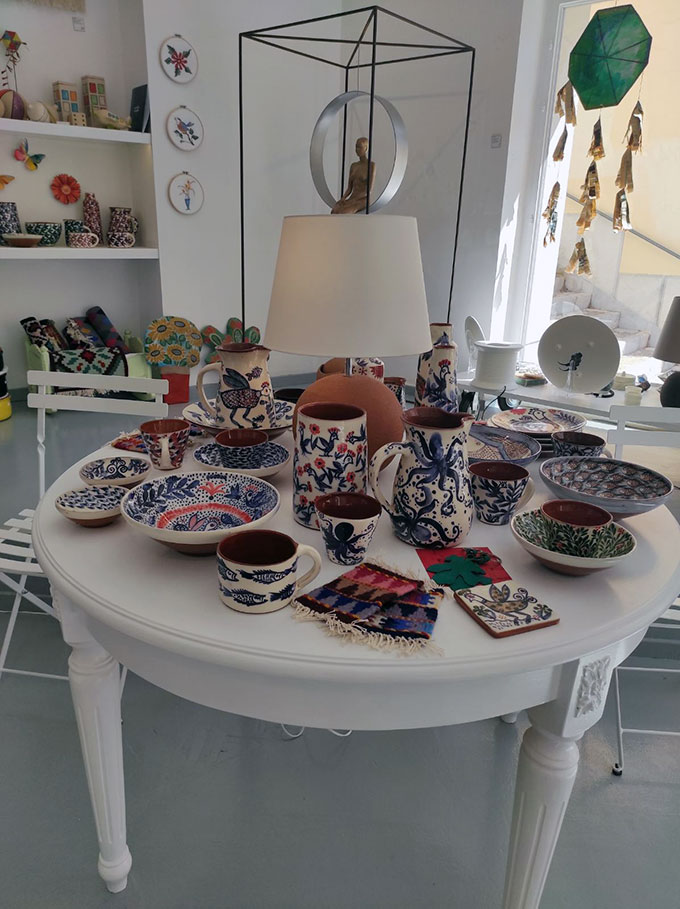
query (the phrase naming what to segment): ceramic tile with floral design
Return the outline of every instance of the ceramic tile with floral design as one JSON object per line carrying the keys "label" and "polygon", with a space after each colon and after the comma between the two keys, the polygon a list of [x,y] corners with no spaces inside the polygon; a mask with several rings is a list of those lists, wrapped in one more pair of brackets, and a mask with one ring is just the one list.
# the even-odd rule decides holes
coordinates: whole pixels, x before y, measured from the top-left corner
{"label": "ceramic tile with floral design", "polygon": [[456,591],[454,595],[458,603],[493,637],[504,637],[553,625],[559,622],[559,617],[552,608],[540,602],[520,584],[511,581],[498,584],[484,585]]}

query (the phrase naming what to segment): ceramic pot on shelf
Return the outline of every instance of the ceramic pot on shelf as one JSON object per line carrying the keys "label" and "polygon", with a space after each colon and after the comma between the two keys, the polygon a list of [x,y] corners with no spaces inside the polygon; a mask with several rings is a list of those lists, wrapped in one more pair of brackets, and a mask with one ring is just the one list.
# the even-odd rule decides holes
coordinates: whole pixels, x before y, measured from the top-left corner
{"label": "ceramic pot on shelf", "polygon": [[339,403],[319,403],[308,403],[298,407],[293,468],[293,512],[295,521],[313,529],[319,529],[319,521],[315,506],[316,499],[329,493],[364,492],[366,487],[368,450],[367,441],[366,411],[357,406]]}
{"label": "ceramic pot on shelf", "polygon": [[[474,418],[471,414],[453,413],[434,407],[416,407],[404,413],[403,420],[406,432],[406,442],[390,443],[379,450],[371,459],[369,477],[373,493],[390,516],[396,536],[404,542],[421,547],[441,548],[461,542],[470,529],[473,513],[473,502],[467,448],[469,429]],[[402,455],[395,475],[391,502],[387,500],[379,485],[379,473],[384,461],[395,454]]]}
{"label": "ceramic pot on shelf", "polygon": [[83,222],[86,228],[97,235],[100,244],[104,243],[103,231],[100,208],[99,204],[94,193],[85,192],[83,202]]}
{"label": "ceramic pot on shelf", "polygon": [[8,245],[6,241],[2,238],[2,234],[15,233],[21,233],[21,227],[16,203],[8,201],[0,201],[0,245]]}
{"label": "ceramic pot on shelf", "polygon": [[[215,350],[219,360],[202,368],[197,375],[197,389],[200,401],[214,418],[219,429],[244,428],[269,429],[275,425],[275,411],[273,391],[267,365],[270,352],[265,346],[249,343],[224,343]],[[220,381],[214,407],[206,397],[203,387],[204,377],[210,370],[220,372]]]}
{"label": "ceramic pot on shelf", "polygon": [[[451,412],[456,412],[458,408],[458,395],[456,369],[457,365],[457,346],[453,340],[451,323],[430,323],[430,330],[432,349],[421,354],[419,358],[414,400],[416,406],[434,406],[443,407]],[[443,377],[438,374],[442,371],[438,362],[442,360],[449,360],[450,369]],[[433,377],[428,391],[428,379],[432,369],[439,372]],[[439,356],[435,355],[436,349],[446,349],[449,353]],[[445,397],[436,391],[439,387],[444,389]],[[428,397],[438,399],[439,403],[427,399]]]}
{"label": "ceramic pot on shelf", "polygon": [[[134,245],[137,231],[139,226],[139,222],[131,213],[131,207],[113,206],[110,209],[111,216],[107,236],[107,241],[109,245],[119,248],[128,248]],[[128,242],[131,234],[133,242]],[[121,240],[125,236],[125,241]]]}

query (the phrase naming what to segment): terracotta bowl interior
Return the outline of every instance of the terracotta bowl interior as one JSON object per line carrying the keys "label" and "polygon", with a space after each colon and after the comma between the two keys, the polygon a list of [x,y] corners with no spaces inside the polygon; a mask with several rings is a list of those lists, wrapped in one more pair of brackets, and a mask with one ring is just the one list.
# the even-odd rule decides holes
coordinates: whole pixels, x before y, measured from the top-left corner
{"label": "terracotta bowl interior", "polygon": [[453,429],[460,428],[464,421],[474,419],[471,414],[458,412],[454,413],[449,413],[439,408],[431,407],[414,407],[404,413],[402,418],[403,422],[417,427],[439,429]]}
{"label": "terracotta bowl interior", "polygon": [[527,470],[519,465],[497,461],[484,461],[475,463],[470,465],[470,473],[483,478],[508,481],[519,480],[528,477],[529,474]]}
{"label": "terracotta bowl interior", "polygon": [[592,447],[599,446],[604,446],[606,441],[597,435],[579,432],[567,431],[561,431],[553,434],[552,438],[565,443],[572,445]]}
{"label": "terracotta bowl interior", "polygon": [[229,561],[240,564],[253,566],[274,565],[287,561],[294,556],[297,550],[297,544],[291,537],[277,531],[256,529],[251,531],[242,531],[226,537],[219,543],[217,551],[220,556]]}
{"label": "terracotta bowl interior", "polygon": [[249,352],[257,350],[269,350],[262,345],[251,343],[252,342],[235,343],[223,343],[216,349],[219,351],[233,352],[234,353]]}
{"label": "terracotta bowl interior", "polygon": [[612,519],[612,515],[606,510],[596,506],[573,500],[560,500],[550,500],[541,506],[542,513],[549,518],[575,526],[588,527],[596,527],[608,524]]}
{"label": "terracotta bowl interior", "polygon": [[384,383],[387,384],[397,385],[401,387],[404,387],[406,383],[406,379],[403,377],[394,376],[396,377],[384,377]]}
{"label": "terracotta bowl interior", "polygon": [[140,432],[152,435],[163,435],[190,429],[190,425],[187,421],[180,419],[160,419],[144,422],[140,427]]}
{"label": "terracotta bowl interior", "polygon": [[333,403],[320,402],[316,403],[305,404],[300,407],[298,412],[307,418],[330,421],[338,421],[362,418],[366,418],[366,411],[359,407],[352,405],[340,403]]}
{"label": "terracotta bowl interior", "polygon": [[362,493],[336,493],[318,497],[315,501],[316,508],[323,514],[330,517],[359,520],[370,519],[381,514],[381,504],[374,498]]}
{"label": "terracotta bowl interior", "polygon": [[215,436],[215,440],[217,444],[227,447],[239,448],[244,447],[253,447],[268,442],[268,437],[267,433],[261,430],[241,429],[231,429],[222,431]]}

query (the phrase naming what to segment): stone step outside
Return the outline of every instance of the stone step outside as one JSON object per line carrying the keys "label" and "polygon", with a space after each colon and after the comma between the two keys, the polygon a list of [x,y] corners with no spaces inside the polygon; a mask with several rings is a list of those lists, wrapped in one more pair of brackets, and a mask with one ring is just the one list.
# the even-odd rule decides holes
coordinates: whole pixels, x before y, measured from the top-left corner
{"label": "stone step outside", "polygon": [[583,311],[584,315],[597,319],[613,329],[619,326],[621,315],[619,312],[608,310],[597,309],[590,307]]}
{"label": "stone step outside", "polygon": [[641,349],[646,348],[649,342],[649,332],[640,330],[628,330],[616,328],[613,331],[617,338],[622,355],[630,354],[638,351]]}

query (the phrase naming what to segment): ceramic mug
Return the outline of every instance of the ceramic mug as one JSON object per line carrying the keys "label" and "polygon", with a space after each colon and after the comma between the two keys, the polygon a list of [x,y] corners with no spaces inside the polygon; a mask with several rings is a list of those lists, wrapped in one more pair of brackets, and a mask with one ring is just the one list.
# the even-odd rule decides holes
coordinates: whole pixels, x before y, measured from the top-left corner
{"label": "ceramic mug", "polygon": [[612,515],[603,508],[574,500],[555,499],[544,503],[541,508],[549,548],[554,551],[581,557],[598,557],[604,532],[612,523]]}
{"label": "ceramic mug", "polygon": [[535,490],[534,483],[525,467],[511,463],[496,461],[482,461],[470,465],[470,471],[476,518],[486,524],[503,525],[508,524],[515,511],[525,505],[533,495]]}
{"label": "ceramic mug", "polygon": [[66,238],[67,245],[72,248],[89,249],[96,247],[99,243],[99,239],[95,233],[85,230],[86,231],[78,232],[74,231],[67,233]]}
{"label": "ceramic mug", "polygon": [[190,431],[190,425],[187,421],[180,419],[161,419],[144,422],[139,428],[152,462],[155,467],[162,470],[169,470],[181,466],[184,456]]}
{"label": "ceramic mug", "polygon": [[107,242],[109,247],[122,249],[131,248],[135,245],[135,235],[131,232],[113,232],[109,231],[107,234]]}
{"label": "ceramic mug", "polygon": [[313,529],[320,529],[314,504],[317,497],[332,492],[362,492],[366,489],[367,467],[367,440],[366,411],[354,405],[326,402],[303,404],[297,410],[297,426],[295,444],[293,475],[293,514],[296,521]]}
{"label": "ceramic mug", "polygon": [[605,449],[606,441],[597,435],[581,432],[561,431],[552,434],[554,454],[558,456],[597,457],[611,457],[611,453]]}
{"label": "ceramic mug", "polygon": [[328,557],[332,562],[342,565],[355,565],[363,560],[379,520],[381,512],[381,505],[374,497],[361,493],[332,493],[316,498],[315,506]]}
{"label": "ceramic mug", "polygon": [[[298,543],[288,535],[276,531],[255,529],[234,533],[221,540],[217,548],[217,557],[219,596],[223,603],[236,611],[248,613],[267,613],[279,610],[289,604],[301,590],[317,576],[321,568],[321,557],[314,547]],[[312,559],[313,565],[301,578],[297,578],[298,560],[305,555]]]}

